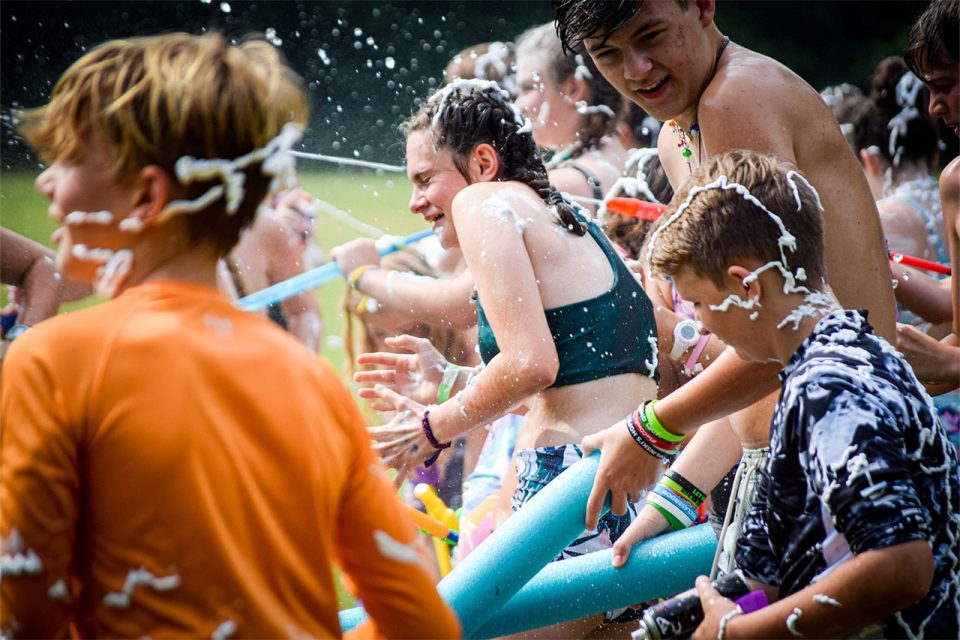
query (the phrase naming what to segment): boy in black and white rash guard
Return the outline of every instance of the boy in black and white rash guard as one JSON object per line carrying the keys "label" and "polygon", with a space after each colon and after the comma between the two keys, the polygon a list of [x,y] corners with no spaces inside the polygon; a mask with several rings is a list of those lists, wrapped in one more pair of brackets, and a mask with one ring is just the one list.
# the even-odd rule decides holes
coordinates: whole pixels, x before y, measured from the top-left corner
{"label": "boy in black and white rash guard", "polygon": [[709,162],[676,197],[651,237],[647,255],[652,273],[671,277],[682,297],[694,303],[701,324],[736,349],[742,359],[780,363],[782,390],[771,428],[771,455],[752,510],[747,517],[736,558],[738,567],[771,598],[771,605],[746,616],[702,577],[697,583],[706,616],[694,638],[802,636],[831,637],[872,631],[886,637],[958,637],[958,547],[960,543],[960,484],[956,455],[937,419],[931,401],[900,354],[870,327],[865,312],[840,310],[826,281],[819,196],[800,173],[770,157],[748,152],[730,152]]}

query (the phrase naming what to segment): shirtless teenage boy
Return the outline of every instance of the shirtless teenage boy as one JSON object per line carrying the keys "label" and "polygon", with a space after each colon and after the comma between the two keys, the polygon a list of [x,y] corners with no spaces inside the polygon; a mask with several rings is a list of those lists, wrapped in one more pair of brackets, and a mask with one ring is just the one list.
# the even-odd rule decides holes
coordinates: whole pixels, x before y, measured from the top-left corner
{"label": "shirtless teenage boy", "polygon": [[[894,299],[877,210],[862,172],[829,110],[815,90],[782,64],[729,41],[714,25],[715,3],[711,0],[609,4],[598,0],[554,0],[559,35],[568,47],[582,41],[601,72],[621,92],[657,119],[676,122],[661,131],[659,146],[661,161],[676,188],[703,162],[727,150],[744,149],[771,154],[798,167],[818,190],[824,209],[826,262],[835,294],[846,308],[870,310],[870,320],[882,337],[894,338]],[[678,434],[757,402],[777,389],[776,365],[746,364],[729,351],[697,378],[658,404],[656,412],[665,428]],[[624,511],[628,493],[653,483],[660,462],[635,445],[622,422],[590,438],[583,444],[605,451],[587,509],[587,526],[595,522],[606,493],[611,490],[614,511]],[[738,436],[750,446],[766,442],[769,426],[767,409],[743,423]],[[733,461],[704,460],[703,476],[697,481],[705,490],[719,479]]]}

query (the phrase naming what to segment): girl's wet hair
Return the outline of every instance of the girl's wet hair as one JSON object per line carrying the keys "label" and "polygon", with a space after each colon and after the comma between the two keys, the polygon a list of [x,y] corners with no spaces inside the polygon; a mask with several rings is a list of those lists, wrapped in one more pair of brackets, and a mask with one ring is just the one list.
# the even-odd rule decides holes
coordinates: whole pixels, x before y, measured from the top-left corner
{"label": "girl's wet hair", "polygon": [[603,137],[614,133],[624,109],[624,98],[602,75],[581,45],[565,52],[556,33],[553,22],[527,29],[517,40],[516,49],[517,58],[534,57],[543,63],[542,73],[549,73],[554,83],[559,87],[571,77],[581,77],[589,89],[582,123],[578,132],[579,142],[573,151],[572,157],[598,145]]}
{"label": "girl's wet hair", "polygon": [[894,56],[880,62],[872,78],[869,98],[858,107],[854,120],[854,140],[856,151],[876,146],[889,164],[897,166],[904,162],[921,162],[930,165],[938,155],[938,135],[935,120],[927,114],[928,93],[921,85],[920,79],[913,75],[901,58]]}
{"label": "girl's wet hair", "polygon": [[478,145],[486,143],[492,146],[500,159],[496,181],[516,181],[528,185],[549,206],[555,209],[562,225],[577,235],[584,235],[586,229],[574,212],[573,206],[566,202],[551,184],[532,136],[530,123],[507,98],[507,94],[495,83],[472,80],[454,82],[435,93],[403,127],[408,134],[417,131],[430,131],[435,148],[448,150],[458,171],[470,183],[467,167],[469,156]]}

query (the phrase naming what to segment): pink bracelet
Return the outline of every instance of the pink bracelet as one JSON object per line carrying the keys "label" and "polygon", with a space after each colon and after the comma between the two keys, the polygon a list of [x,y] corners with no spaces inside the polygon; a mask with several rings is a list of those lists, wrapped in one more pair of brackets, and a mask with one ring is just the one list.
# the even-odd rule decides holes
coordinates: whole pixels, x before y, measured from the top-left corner
{"label": "pink bracelet", "polygon": [[697,364],[698,360],[704,349],[712,334],[708,333],[701,334],[701,336],[686,362],[684,368],[688,375],[694,375],[698,372],[693,371]]}

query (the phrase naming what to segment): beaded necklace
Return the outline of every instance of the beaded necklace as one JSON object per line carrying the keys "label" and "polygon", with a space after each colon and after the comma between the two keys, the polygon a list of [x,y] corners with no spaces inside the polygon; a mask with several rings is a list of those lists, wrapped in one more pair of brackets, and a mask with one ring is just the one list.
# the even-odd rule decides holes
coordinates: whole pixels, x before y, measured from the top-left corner
{"label": "beaded necklace", "polygon": [[[692,155],[691,142],[693,138],[697,138],[698,152],[698,159],[702,157],[702,140],[700,136],[700,127],[696,120],[691,124],[689,133],[685,131],[679,123],[675,119],[671,119],[667,123],[672,129],[678,139],[678,146],[681,150],[681,154],[686,162],[689,169]],[[718,49],[713,67],[707,83],[707,86],[711,82],[716,72],[720,58],[731,40],[728,36],[724,36],[721,45]]]}

